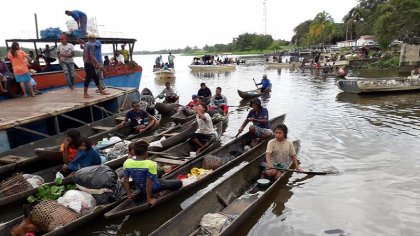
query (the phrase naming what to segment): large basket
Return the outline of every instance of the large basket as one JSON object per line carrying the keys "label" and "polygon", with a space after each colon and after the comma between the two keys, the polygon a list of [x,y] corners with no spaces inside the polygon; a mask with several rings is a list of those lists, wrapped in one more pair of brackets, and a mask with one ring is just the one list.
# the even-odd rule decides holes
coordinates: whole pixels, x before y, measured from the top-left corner
{"label": "large basket", "polygon": [[32,220],[34,224],[38,226],[42,230],[48,232],[54,231],[57,227],[61,227],[66,225],[76,220],[80,215],[74,211],[64,206],[59,204],[55,201],[50,200],[46,200],[36,205],[35,206],[32,212]]}
{"label": "large basket", "polygon": [[24,178],[22,173],[19,173],[5,180],[0,183],[0,195],[7,196],[15,195],[16,194],[29,190],[33,188],[31,184]]}

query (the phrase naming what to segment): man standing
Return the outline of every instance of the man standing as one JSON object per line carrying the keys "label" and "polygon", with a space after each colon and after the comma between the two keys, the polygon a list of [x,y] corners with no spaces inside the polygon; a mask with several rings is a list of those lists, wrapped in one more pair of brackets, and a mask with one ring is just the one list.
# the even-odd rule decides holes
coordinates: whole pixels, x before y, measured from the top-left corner
{"label": "man standing", "polygon": [[124,57],[124,63],[127,64],[129,63],[129,53],[126,49],[125,51],[125,45],[123,44],[122,43],[120,52]]}
{"label": "man standing", "polygon": [[270,127],[268,110],[261,105],[261,100],[256,99],[252,101],[251,100],[250,105],[253,108],[249,112],[246,119],[240,128],[238,133],[241,133],[249,121],[254,123],[249,128],[249,132],[252,138],[252,146],[254,146],[261,141],[270,137],[273,133]]}
{"label": "man standing", "polygon": [[84,85],[84,97],[87,98],[91,98],[88,94],[88,88],[91,81],[93,79],[101,95],[109,95],[100,85],[98,73],[97,74],[96,69],[102,70],[103,69],[103,65],[96,59],[95,52],[96,35],[93,33],[89,33],[87,37],[88,38],[88,42],[84,45],[83,58],[84,63],[84,67],[86,75]]}
{"label": "man standing", "polygon": [[67,42],[67,37],[63,34],[60,38],[61,43],[62,44],[58,46],[57,52],[58,60],[62,67],[66,77],[69,86],[73,91],[74,87],[74,59],[73,61],[74,53],[74,45],[70,43]]}
{"label": "man standing", "polygon": [[86,35],[87,31],[87,16],[84,12],[76,10],[71,10],[73,11],[66,10],[65,13],[66,15],[70,16],[77,22],[78,26],[78,27],[81,31],[81,35],[84,37]]}
{"label": "man standing", "polygon": [[168,58],[169,68],[174,68],[174,60],[175,56],[170,53],[172,52],[169,52]]}
{"label": "man standing", "polygon": [[51,64],[50,63],[55,61],[56,59],[51,57],[51,52],[57,47],[55,46],[51,48],[50,48],[48,44],[46,44],[45,49],[42,50],[40,47],[40,50],[42,53],[44,57],[47,64]]}

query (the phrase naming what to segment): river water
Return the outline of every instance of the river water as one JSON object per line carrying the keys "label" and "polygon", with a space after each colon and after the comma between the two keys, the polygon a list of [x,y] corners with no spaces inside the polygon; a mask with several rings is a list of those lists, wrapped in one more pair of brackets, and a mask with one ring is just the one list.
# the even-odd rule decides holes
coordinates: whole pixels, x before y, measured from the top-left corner
{"label": "river water", "polygon": [[[263,99],[263,106],[269,109],[270,118],[286,113],[285,123],[289,129],[289,139],[300,139],[302,147],[299,157],[305,170],[321,171],[326,170],[339,171],[337,175],[315,176],[309,177],[303,174],[293,174],[288,185],[278,190],[275,198],[260,207],[260,211],[251,218],[237,235],[420,235],[420,202],[420,176],[420,93],[388,95],[361,96],[341,93],[335,84],[337,79],[323,77],[313,71],[296,69],[267,70],[262,64],[239,66],[234,72],[216,73],[192,73],[187,66],[193,57],[176,55],[175,62],[176,76],[173,85],[180,96],[180,104],[186,104],[198,89],[201,82],[205,82],[214,93],[216,86],[222,87],[222,93],[227,96],[229,105],[242,105],[238,108],[231,108],[229,124],[221,139],[224,144],[233,139],[249,110],[247,102],[241,101],[236,89],[247,90],[255,89],[253,78],[258,82],[265,72],[273,85],[271,97]],[[146,235],[199,196],[194,196],[182,196],[169,205],[158,207],[144,214],[110,221],[99,220],[82,228],[74,234],[85,235],[95,234],[106,235]],[[154,79],[152,68],[156,55],[135,56],[138,63],[144,67],[140,90],[147,87],[156,94],[163,89],[165,83]]]}

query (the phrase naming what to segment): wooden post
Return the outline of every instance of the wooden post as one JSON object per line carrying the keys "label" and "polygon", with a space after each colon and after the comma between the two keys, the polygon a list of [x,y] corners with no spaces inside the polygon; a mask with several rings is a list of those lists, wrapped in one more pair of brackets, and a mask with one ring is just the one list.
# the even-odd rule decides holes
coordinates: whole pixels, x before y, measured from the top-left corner
{"label": "wooden post", "polygon": [[34,13],[35,21],[36,34],[36,38],[39,39],[38,28],[37,15],[38,14]]}

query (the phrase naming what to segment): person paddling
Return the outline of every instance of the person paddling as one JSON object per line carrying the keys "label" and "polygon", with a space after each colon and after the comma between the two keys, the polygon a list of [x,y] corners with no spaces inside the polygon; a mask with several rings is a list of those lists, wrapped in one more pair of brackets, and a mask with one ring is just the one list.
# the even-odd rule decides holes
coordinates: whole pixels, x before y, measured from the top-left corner
{"label": "person paddling", "polygon": [[256,84],[258,87],[258,85],[262,85],[260,89],[262,93],[271,89],[272,85],[269,79],[268,79],[266,74],[264,74],[262,79],[261,82]]}

